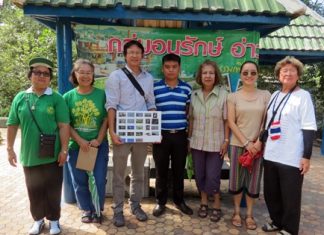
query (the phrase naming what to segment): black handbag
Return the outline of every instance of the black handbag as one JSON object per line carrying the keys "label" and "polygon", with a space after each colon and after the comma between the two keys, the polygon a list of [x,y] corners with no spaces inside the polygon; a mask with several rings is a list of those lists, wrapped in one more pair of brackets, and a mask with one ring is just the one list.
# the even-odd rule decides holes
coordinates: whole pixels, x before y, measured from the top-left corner
{"label": "black handbag", "polygon": [[41,130],[37,122],[31,109],[29,101],[25,95],[26,102],[33,120],[35,123],[40,133],[39,142],[39,157],[41,158],[50,157],[54,157],[55,151],[56,134],[44,134]]}

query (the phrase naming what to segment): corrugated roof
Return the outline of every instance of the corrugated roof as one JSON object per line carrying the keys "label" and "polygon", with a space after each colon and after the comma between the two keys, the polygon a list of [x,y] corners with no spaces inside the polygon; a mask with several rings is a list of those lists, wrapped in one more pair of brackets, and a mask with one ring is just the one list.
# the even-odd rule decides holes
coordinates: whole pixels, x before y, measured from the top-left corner
{"label": "corrugated roof", "polygon": [[151,11],[155,10],[170,11],[181,11],[204,12],[216,13],[237,14],[273,15],[290,15],[294,13],[288,10],[276,0],[13,0],[13,2],[21,7],[24,5],[35,5],[39,6],[44,5],[55,7],[64,6],[71,8],[77,7],[86,8],[112,8],[119,4],[126,8],[146,10]]}
{"label": "corrugated roof", "polygon": [[308,14],[299,17],[291,21],[290,25],[284,27],[268,35],[260,40],[260,50],[279,50],[302,51],[324,51],[324,20],[321,21],[320,18],[316,18],[312,15]]}

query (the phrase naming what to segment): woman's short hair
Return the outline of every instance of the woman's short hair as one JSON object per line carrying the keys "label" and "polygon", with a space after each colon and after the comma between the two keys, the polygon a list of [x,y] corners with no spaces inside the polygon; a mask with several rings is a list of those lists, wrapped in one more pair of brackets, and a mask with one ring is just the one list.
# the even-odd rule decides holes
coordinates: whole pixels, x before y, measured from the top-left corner
{"label": "woman's short hair", "polygon": [[195,81],[196,79],[197,84],[201,85],[202,87],[202,78],[201,80],[202,75],[202,71],[203,67],[209,65],[213,67],[215,72],[215,81],[214,86],[219,84],[221,82],[222,76],[220,71],[216,62],[209,60],[205,60],[199,67],[196,76]]}
{"label": "woman's short hair", "polygon": [[277,62],[275,67],[274,72],[276,78],[279,78],[279,75],[281,68],[288,64],[290,64],[294,66],[297,70],[299,78],[300,77],[301,77],[303,73],[303,69],[304,67],[303,63],[294,57],[292,56],[286,56],[285,58]]}
{"label": "woman's short hair", "polygon": [[91,68],[93,73],[93,77],[91,85],[95,84],[94,83],[94,72],[95,68],[92,62],[86,59],[81,59],[83,58],[76,60],[71,71],[70,77],[69,79],[71,83],[75,86],[78,86],[79,84],[76,77],[75,72],[77,72],[83,64],[84,65],[89,65]]}

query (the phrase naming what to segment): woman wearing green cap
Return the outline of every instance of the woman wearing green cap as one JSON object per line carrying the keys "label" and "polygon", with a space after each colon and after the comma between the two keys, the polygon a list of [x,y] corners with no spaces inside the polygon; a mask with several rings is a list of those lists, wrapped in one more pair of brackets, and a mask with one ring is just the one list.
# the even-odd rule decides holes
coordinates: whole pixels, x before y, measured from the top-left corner
{"label": "woman wearing green cap", "polygon": [[[62,96],[55,92],[49,87],[52,76],[53,63],[45,58],[34,58],[29,63],[30,69],[28,73],[28,78],[31,83],[31,87],[24,91],[19,92],[15,97],[12,103],[7,123],[7,146],[8,160],[11,165],[17,167],[17,157],[13,147],[17,132],[19,126],[21,129],[21,137],[20,162],[24,170],[25,180],[30,203],[30,209],[34,222],[28,234],[39,234],[45,225],[44,217],[49,220],[50,226],[50,234],[59,234],[61,230],[59,225],[61,193],[63,174],[62,167],[66,160],[69,135],[69,118],[67,106]],[[47,141],[40,142],[43,138],[44,134],[48,135]],[[49,147],[43,152],[42,144]]]}

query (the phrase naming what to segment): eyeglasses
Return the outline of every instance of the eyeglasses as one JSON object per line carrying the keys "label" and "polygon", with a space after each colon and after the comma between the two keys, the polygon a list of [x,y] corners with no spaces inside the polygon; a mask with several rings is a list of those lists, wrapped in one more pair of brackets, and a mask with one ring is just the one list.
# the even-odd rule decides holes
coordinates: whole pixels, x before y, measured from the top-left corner
{"label": "eyeglasses", "polygon": [[43,76],[44,77],[50,77],[50,73],[46,72],[36,71],[32,71],[32,72],[35,76],[39,77]]}
{"label": "eyeglasses", "polygon": [[252,76],[256,76],[257,74],[257,72],[253,71],[252,72],[246,71],[242,72],[242,75],[245,76],[251,75]]}

